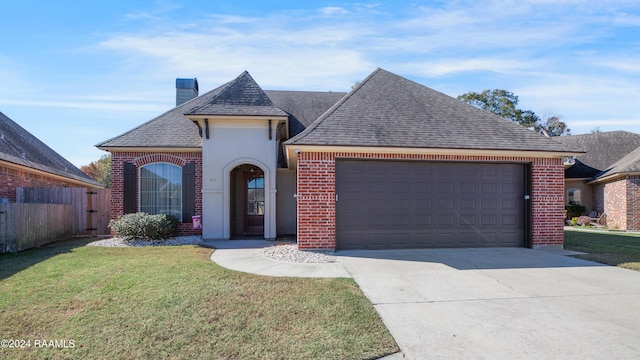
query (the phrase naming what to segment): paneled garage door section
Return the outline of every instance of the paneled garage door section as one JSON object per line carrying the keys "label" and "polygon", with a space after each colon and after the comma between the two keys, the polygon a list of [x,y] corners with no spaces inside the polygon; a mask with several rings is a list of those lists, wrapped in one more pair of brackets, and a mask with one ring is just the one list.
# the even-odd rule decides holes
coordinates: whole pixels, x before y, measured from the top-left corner
{"label": "paneled garage door section", "polygon": [[336,205],[336,233],[338,249],[438,248],[477,247],[524,247],[524,222],[525,166],[521,164],[396,161],[358,160],[336,160],[336,191],[338,198]]}

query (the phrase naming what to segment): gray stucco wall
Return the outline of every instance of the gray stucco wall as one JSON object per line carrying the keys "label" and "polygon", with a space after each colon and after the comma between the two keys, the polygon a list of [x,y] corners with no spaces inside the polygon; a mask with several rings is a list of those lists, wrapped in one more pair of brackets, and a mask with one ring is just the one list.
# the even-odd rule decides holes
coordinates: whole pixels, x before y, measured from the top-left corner
{"label": "gray stucco wall", "polygon": [[277,214],[276,225],[278,235],[291,235],[296,233],[296,199],[293,197],[296,192],[296,172],[286,169],[277,169],[277,200],[276,204],[277,208]]}

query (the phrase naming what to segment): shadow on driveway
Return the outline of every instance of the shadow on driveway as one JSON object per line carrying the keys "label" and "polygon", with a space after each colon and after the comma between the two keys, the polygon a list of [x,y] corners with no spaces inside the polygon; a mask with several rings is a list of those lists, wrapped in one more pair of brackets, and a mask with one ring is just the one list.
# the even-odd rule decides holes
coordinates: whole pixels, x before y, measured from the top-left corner
{"label": "shadow on driveway", "polygon": [[408,249],[386,250],[341,250],[335,254],[341,257],[362,258],[385,260],[442,264],[458,270],[499,269],[542,268],[608,266],[567,256],[576,253],[562,250],[544,250],[520,248],[469,248],[467,249]]}

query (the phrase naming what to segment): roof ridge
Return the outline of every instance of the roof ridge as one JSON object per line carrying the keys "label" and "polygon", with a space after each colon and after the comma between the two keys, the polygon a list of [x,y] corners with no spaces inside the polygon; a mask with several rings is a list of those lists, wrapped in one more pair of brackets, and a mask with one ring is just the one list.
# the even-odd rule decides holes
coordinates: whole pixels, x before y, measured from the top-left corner
{"label": "roof ridge", "polygon": [[362,81],[356,84],[352,90],[347,93],[337,102],[326,111],[317,119],[300,133],[293,138],[286,141],[285,144],[293,144],[299,140],[303,139],[316,128],[329,116],[334,112],[345,102],[350,98],[358,91],[362,88],[362,86],[373,78],[373,76],[379,72],[384,70],[378,67],[369,75]]}

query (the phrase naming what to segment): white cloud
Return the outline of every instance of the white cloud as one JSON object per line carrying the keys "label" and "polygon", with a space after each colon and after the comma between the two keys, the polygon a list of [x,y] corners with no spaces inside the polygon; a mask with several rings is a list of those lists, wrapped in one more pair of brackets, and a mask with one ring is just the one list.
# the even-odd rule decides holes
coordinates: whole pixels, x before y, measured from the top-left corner
{"label": "white cloud", "polygon": [[335,15],[345,15],[349,13],[345,8],[341,7],[325,7],[320,9],[320,12],[324,15],[330,16]]}
{"label": "white cloud", "polygon": [[514,59],[496,58],[471,58],[467,59],[451,58],[446,59],[439,59],[435,61],[426,61],[419,63],[405,65],[404,68],[408,69],[428,77],[434,77],[471,72],[490,72],[504,74],[512,74],[533,69],[540,65],[540,61],[522,61]]}

